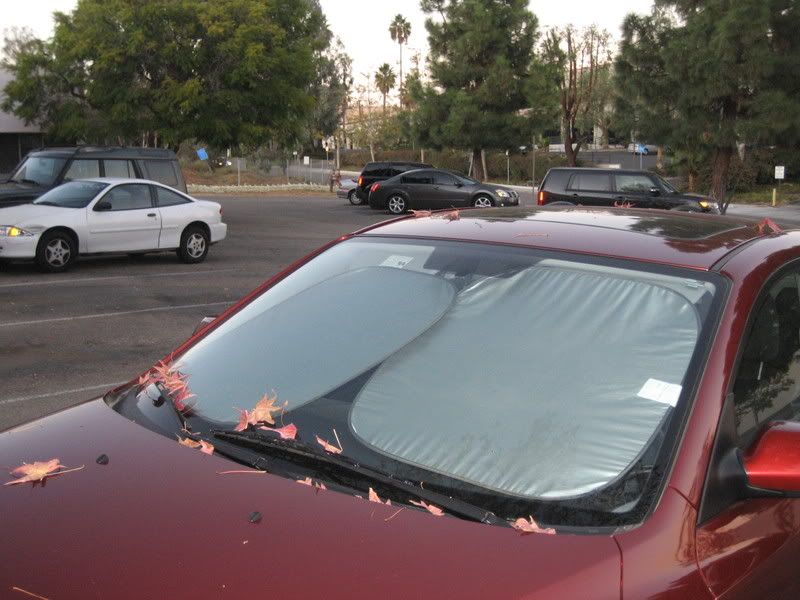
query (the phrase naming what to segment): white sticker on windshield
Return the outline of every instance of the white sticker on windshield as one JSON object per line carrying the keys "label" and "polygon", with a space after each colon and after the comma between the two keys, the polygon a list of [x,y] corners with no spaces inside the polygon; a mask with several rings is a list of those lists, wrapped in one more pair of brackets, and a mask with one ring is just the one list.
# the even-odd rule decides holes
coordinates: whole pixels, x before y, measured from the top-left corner
{"label": "white sticker on windshield", "polygon": [[675,407],[681,392],[682,386],[650,378],[646,382],[637,395],[643,398],[662,403]]}
{"label": "white sticker on windshield", "polygon": [[410,257],[398,255],[391,255],[380,264],[380,266],[392,267],[399,268],[403,268],[414,259]]}

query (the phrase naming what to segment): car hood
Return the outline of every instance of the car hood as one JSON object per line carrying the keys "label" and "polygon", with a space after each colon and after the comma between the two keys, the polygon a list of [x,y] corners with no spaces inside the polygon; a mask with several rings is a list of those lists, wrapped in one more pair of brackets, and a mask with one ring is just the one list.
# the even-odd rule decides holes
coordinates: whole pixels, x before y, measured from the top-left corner
{"label": "car hood", "polygon": [[[0,464],[8,466],[57,458],[67,467],[85,467],[35,485],[28,483],[0,487],[0,509],[4,522],[0,551],[0,589],[20,588],[37,596],[62,600],[93,598],[238,598],[261,597],[300,598],[545,598],[568,597],[619,598],[620,562],[618,547],[610,536],[522,534],[514,530],[432,515],[415,509],[380,505],[339,492],[315,489],[272,474],[219,472],[243,468],[223,458],[203,454],[128,421],[99,399],[0,434]],[[250,523],[249,516],[256,510],[264,515],[259,523]],[[109,459],[105,466],[95,460],[104,453]]]}
{"label": "car hood", "polygon": [[77,209],[35,204],[22,204],[22,205],[0,208],[0,225],[16,225],[22,227],[31,223],[35,223],[44,218],[50,219],[56,215],[63,214],[73,214]]}

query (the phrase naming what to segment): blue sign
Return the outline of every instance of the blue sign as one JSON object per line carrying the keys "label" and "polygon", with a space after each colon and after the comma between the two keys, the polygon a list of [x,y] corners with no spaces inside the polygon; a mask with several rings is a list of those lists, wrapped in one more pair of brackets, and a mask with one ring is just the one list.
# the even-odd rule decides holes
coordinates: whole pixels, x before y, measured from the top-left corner
{"label": "blue sign", "polygon": [[197,150],[197,155],[200,160],[208,160],[208,154],[205,148],[201,148]]}

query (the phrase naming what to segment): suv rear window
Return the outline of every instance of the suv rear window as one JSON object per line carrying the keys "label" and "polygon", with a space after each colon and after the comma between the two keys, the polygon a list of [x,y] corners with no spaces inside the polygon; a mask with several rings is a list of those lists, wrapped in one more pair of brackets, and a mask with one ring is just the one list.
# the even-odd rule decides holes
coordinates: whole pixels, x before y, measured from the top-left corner
{"label": "suv rear window", "polygon": [[362,172],[362,176],[368,176],[373,177],[386,175],[386,165],[379,163],[368,163],[364,168]]}
{"label": "suv rear window", "polygon": [[144,160],[143,163],[145,170],[146,178],[153,180],[171,187],[178,187],[178,179],[176,175],[172,161],[162,160]]}
{"label": "suv rear window", "polygon": [[569,190],[584,191],[611,191],[610,175],[603,173],[576,173],[571,178],[568,187]]}

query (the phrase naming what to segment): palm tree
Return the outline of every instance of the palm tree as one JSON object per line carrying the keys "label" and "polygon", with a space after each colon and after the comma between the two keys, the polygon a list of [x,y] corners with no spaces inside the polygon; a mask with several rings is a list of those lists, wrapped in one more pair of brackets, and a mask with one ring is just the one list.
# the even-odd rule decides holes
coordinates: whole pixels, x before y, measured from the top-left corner
{"label": "palm tree", "polygon": [[384,63],[379,68],[375,75],[375,81],[376,85],[383,96],[383,114],[386,115],[386,98],[390,90],[394,87],[396,80],[396,76],[390,65],[388,63]]}
{"label": "palm tree", "polygon": [[403,83],[403,72],[402,49],[403,44],[407,43],[411,32],[411,24],[401,14],[397,14],[390,25],[389,30],[392,40],[398,43],[400,51],[400,76],[399,87],[402,97]]}

